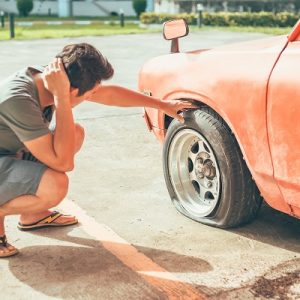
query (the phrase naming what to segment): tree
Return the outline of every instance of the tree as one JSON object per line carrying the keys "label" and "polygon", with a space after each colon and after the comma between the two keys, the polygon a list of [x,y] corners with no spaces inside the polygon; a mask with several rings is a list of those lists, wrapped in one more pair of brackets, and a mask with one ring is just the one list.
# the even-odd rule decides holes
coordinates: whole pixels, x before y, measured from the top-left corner
{"label": "tree", "polygon": [[33,7],[33,0],[17,0],[17,7],[20,15],[26,17],[32,11]]}
{"label": "tree", "polygon": [[138,17],[139,17],[142,12],[145,12],[147,4],[147,1],[145,0],[133,0],[133,7]]}

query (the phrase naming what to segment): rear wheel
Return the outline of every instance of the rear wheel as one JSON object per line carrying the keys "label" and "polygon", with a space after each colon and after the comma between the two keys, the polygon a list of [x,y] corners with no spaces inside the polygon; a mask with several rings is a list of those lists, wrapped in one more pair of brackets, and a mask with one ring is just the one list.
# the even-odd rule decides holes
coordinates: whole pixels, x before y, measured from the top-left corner
{"label": "rear wheel", "polygon": [[259,192],[243,159],[237,143],[231,131],[220,117],[209,108],[202,108],[201,110],[185,112],[185,121],[184,125],[175,120],[169,126],[164,145],[163,154],[164,174],[169,193],[176,208],[187,217],[205,224],[223,228],[234,227],[249,222],[256,216],[262,201]]}

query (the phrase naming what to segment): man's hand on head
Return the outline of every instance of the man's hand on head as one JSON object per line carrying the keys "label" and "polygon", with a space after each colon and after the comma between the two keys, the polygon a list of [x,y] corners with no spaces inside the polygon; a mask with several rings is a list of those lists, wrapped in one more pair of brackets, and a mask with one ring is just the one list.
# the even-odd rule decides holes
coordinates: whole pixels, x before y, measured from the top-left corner
{"label": "man's hand on head", "polygon": [[43,72],[42,77],[45,87],[52,94],[54,98],[55,106],[57,106],[57,101],[70,101],[70,83],[67,75],[64,68],[61,58],[56,58],[51,62],[50,62]]}

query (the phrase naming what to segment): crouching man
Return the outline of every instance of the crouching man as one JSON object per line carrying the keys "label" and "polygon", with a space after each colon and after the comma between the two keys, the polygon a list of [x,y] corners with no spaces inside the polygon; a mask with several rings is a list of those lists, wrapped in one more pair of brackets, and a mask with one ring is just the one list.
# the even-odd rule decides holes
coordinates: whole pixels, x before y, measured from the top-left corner
{"label": "crouching man", "polygon": [[[21,215],[18,226],[19,230],[30,230],[53,226],[68,226],[78,223],[76,217],[61,214],[49,209],[58,205],[66,196],[68,189],[68,177],[66,173],[74,169],[74,156],[81,148],[84,138],[84,128],[73,121],[72,108],[85,100],[107,105],[129,107],[152,107],[163,110],[167,114],[183,122],[183,118],[177,113],[185,108],[193,108],[192,104],[186,101],[162,101],[118,86],[102,85],[103,81],[111,78],[114,72],[111,65],[95,47],[84,43],[65,46],[52,62],[45,67],[39,66],[26,68],[12,75],[0,84],[0,257],[7,257],[17,254],[18,250],[7,242],[4,223],[5,217],[11,215]],[[56,125],[54,131],[48,128],[54,112],[56,116]]]}

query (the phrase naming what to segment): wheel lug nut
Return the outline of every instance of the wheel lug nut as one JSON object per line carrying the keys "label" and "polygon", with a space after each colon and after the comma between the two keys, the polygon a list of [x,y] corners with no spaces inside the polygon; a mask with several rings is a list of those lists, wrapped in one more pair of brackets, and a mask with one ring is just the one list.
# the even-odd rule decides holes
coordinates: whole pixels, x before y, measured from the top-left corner
{"label": "wheel lug nut", "polygon": [[204,178],[204,174],[200,172],[198,176],[200,177],[198,178],[202,178],[200,179]]}
{"label": "wheel lug nut", "polygon": [[210,188],[212,187],[212,182],[208,181],[207,183],[207,187]]}

